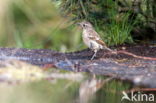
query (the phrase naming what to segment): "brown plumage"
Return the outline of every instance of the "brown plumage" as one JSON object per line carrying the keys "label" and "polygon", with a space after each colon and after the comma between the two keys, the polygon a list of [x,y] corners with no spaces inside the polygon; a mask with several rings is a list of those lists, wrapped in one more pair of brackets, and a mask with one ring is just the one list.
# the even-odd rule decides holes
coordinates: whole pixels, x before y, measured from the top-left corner
{"label": "brown plumage", "polygon": [[94,40],[98,43],[104,47],[107,45],[101,40],[96,40],[96,37],[88,37],[92,40]]}
{"label": "brown plumage", "polygon": [[87,46],[94,51],[94,55],[92,56],[91,60],[95,58],[94,57],[96,56],[97,51],[101,49],[105,49],[111,51],[112,53],[112,50],[108,48],[104,42],[102,40],[98,34],[94,29],[91,23],[87,22],[88,21],[84,21],[78,24],[82,27],[83,31],[82,36],[83,40],[86,45]]}

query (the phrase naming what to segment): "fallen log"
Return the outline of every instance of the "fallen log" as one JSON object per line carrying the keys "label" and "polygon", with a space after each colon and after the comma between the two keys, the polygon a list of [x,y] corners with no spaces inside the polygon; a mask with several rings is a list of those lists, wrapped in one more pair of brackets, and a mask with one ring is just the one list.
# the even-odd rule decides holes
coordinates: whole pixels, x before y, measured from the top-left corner
{"label": "fallen log", "polygon": [[[54,67],[60,69],[68,70],[78,72],[88,72],[92,74],[102,75],[107,76],[113,77],[117,79],[124,80],[128,81],[127,80],[136,85],[154,88],[156,87],[156,59],[155,61],[156,53],[156,47],[152,46],[143,45],[141,46],[134,46],[124,47],[124,50],[127,53],[121,52],[122,47],[118,47],[117,54],[111,53],[107,51],[103,50],[99,51],[96,58],[94,60],[90,60],[93,54],[93,52],[88,49],[76,52],[70,53],[62,53],[51,50],[39,49],[34,49],[14,48],[0,48],[0,61],[3,61],[11,59],[16,60],[25,61],[25,62],[44,67]],[[134,54],[136,56],[134,56],[130,54]],[[149,59],[144,59],[147,58]]]}

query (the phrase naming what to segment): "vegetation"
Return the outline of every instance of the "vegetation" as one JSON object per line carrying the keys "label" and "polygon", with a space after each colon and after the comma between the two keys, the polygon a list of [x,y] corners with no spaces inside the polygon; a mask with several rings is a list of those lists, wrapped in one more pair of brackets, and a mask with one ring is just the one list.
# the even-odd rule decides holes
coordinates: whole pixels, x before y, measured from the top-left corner
{"label": "vegetation", "polygon": [[[148,31],[154,31],[156,26],[156,21],[155,23],[156,17],[156,5],[155,7],[156,1],[154,0],[57,0],[62,8],[63,13],[68,16],[72,18],[72,20],[76,21],[83,20],[87,20],[93,23],[98,32],[104,37],[103,39],[109,44],[114,45],[126,43],[131,43],[137,39],[141,40],[141,37],[145,37],[142,39],[145,39],[147,34],[142,33],[143,31],[141,30],[143,30],[148,33]],[[154,37],[154,33],[150,35]],[[147,38],[149,37],[151,36],[147,36]]]}
{"label": "vegetation", "polygon": [[[73,24],[85,19],[91,22],[94,26],[96,30],[101,36],[105,42],[109,45],[116,45],[126,43],[134,43],[141,38],[145,38],[149,37],[153,39],[155,33],[156,25],[156,0],[52,0],[54,1],[48,0],[0,0],[0,47],[5,47],[34,48],[32,49],[40,48],[51,49],[63,52],[74,51],[79,50],[85,48],[82,42],[81,37],[81,30]],[[72,102],[78,98],[78,92],[80,85],[84,83],[85,81],[76,82],[76,83],[70,80],[59,80],[52,77],[53,81],[48,81],[42,80],[20,85],[10,86],[5,84],[0,86],[1,94],[0,99],[2,103],[26,103],[24,102],[35,103],[45,102],[49,103]],[[99,103],[105,101],[117,103],[117,102],[121,102],[122,95],[120,93],[121,91],[129,88],[130,86],[124,83],[120,82],[113,81],[104,86],[97,94],[96,98],[93,102]],[[55,72],[62,75],[61,72],[56,71],[52,71],[55,75]],[[13,69],[12,64],[6,64],[12,69]],[[98,77],[102,80],[106,79],[104,78]],[[19,66],[15,69],[21,69]],[[85,79],[88,79],[84,73]],[[24,67],[28,66],[28,64],[25,64]],[[2,71],[5,70],[5,74],[6,69],[1,69]],[[9,75],[4,74],[4,77]],[[18,77],[16,82],[19,82]],[[65,97],[61,100],[60,97]],[[64,75],[67,73],[63,71]],[[21,64],[19,63],[15,61],[17,64]],[[29,67],[32,70],[33,67]],[[10,69],[7,69],[10,73]]]}
{"label": "vegetation", "polygon": [[0,12],[0,41],[0,46],[9,47],[31,48],[47,48],[56,50],[64,52],[67,51],[72,50],[81,49],[80,45],[81,45],[80,31],[71,25],[71,22],[66,18],[61,17],[61,16],[56,8],[52,2],[48,0],[42,1],[35,0],[31,1],[27,0],[15,0],[13,1],[9,0],[5,1],[3,0],[1,4],[0,5],[2,5],[0,8],[3,12]]}
{"label": "vegetation", "polygon": [[[25,48],[48,48],[64,52],[65,51],[72,51],[81,49],[85,47],[82,42],[81,37],[81,30],[76,26],[71,24],[84,20],[84,19],[90,21],[98,32],[103,38],[104,41],[109,45],[116,45],[126,43],[131,43],[141,38],[154,38],[155,30],[156,11],[155,0],[131,0],[133,1],[125,0],[59,0],[47,1],[49,0],[41,1],[35,0],[31,1],[27,0],[13,0],[15,1],[7,0],[6,1],[2,0],[0,10],[1,10],[0,15],[0,46],[20,47]],[[149,33],[150,30],[150,34],[146,34],[145,32]]]}

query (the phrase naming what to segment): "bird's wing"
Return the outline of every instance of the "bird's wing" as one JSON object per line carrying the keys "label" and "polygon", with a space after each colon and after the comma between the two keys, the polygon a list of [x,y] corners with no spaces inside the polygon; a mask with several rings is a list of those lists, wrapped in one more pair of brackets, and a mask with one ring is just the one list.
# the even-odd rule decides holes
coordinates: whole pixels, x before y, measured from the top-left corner
{"label": "bird's wing", "polygon": [[97,43],[103,46],[107,46],[106,45],[100,38],[95,38],[97,37],[90,36],[89,38],[92,40],[96,41]]}
{"label": "bird's wing", "polygon": [[112,52],[114,51],[112,50],[106,46],[106,44],[102,41],[100,37],[92,36],[90,35],[89,37],[90,39],[95,41],[99,44],[103,46],[103,49],[105,49]]}
{"label": "bird's wing", "polygon": [[107,45],[102,41],[102,40],[96,31],[95,31],[91,29],[88,31],[89,35],[88,37],[93,40],[100,44],[100,45],[105,46]]}
{"label": "bird's wing", "polygon": [[107,45],[101,40],[96,40],[96,42],[97,42],[103,46],[105,47]]}
{"label": "bird's wing", "polygon": [[92,29],[88,29],[89,36],[93,37],[97,37],[95,38],[100,39],[100,37],[96,31]]}

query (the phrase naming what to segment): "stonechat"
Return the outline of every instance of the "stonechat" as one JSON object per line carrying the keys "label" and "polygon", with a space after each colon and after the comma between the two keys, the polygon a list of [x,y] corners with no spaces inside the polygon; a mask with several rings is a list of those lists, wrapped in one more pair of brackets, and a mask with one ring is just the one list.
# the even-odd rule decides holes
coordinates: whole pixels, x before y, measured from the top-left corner
{"label": "stonechat", "polygon": [[92,60],[93,60],[97,53],[97,51],[100,51],[98,50],[103,49],[113,52],[113,50],[112,50],[106,46],[106,45],[102,40],[99,35],[94,29],[91,23],[87,21],[83,21],[79,23],[78,23],[81,27],[83,30],[82,35],[83,41],[87,47],[89,47],[92,51],[93,49],[94,53],[91,59]]}

